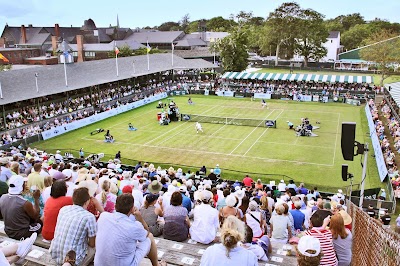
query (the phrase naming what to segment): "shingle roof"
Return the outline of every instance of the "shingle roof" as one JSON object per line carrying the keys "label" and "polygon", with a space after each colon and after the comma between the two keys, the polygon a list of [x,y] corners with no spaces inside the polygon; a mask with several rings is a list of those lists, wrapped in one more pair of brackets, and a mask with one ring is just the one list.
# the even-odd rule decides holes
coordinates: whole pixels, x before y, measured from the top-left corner
{"label": "shingle roof", "polygon": [[[197,58],[212,57],[213,55],[212,51],[211,53],[208,47],[206,48],[200,48],[189,50],[176,50],[175,49],[174,54],[183,58]],[[218,55],[218,54],[219,53],[215,54]]]}
{"label": "shingle roof", "polygon": [[184,39],[177,42],[176,47],[185,47],[202,46],[207,46],[207,44],[202,40],[198,38],[186,38],[188,39]]}
{"label": "shingle roof", "polygon": [[329,34],[328,38],[332,39],[337,38],[339,37],[340,33],[339,31],[330,31]]}
{"label": "shingle roof", "polygon": [[150,43],[169,43],[176,42],[179,37],[185,33],[182,31],[150,31],[148,32],[135,32],[124,40],[132,40],[132,39],[140,43],[144,44],[148,41]]}
{"label": "shingle roof", "polygon": [[[119,76],[116,76],[116,70],[115,59],[98,60],[79,63],[69,64],[67,66],[68,87],[65,86],[64,68],[62,64],[49,66],[44,66],[40,68],[32,68],[0,72],[0,79],[3,97],[0,101],[0,105],[11,103],[34,98],[83,88],[87,87],[145,75],[170,70],[172,69],[171,60],[171,54],[150,54],[150,71],[147,70],[147,55],[141,56],[118,58]],[[203,60],[186,60],[180,57],[174,55],[174,68],[180,69],[215,68],[212,64]],[[35,82],[35,73],[38,73],[38,82],[39,92],[36,91]],[[133,73],[133,62],[135,62],[135,73]]]}

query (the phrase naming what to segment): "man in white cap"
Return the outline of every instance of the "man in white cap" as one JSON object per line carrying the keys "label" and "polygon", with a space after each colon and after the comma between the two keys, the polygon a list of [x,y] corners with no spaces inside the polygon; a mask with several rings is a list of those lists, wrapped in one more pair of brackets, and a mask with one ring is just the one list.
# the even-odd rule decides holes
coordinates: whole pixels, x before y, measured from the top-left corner
{"label": "man in white cap", "polygon": [[218,163],[217,165],[216,163],[216,167],[214,169],[214,174],[219,178],[221,175],[221,170]]}
{"label": "man in white cap", "polygon": [[331,197],[332,202],[333,201],[337,201],[335,202],[339,203],[341,199],[345,200],[345,197],[344,197],[342,189],[338,189],[338,193],[337,193]]}
{"label": "man in white cap", "polygon": [[321,250],[321,246],[320,241],[316,238],[312,236],[307,235],[302,237],[301,237],[297,246],[298,256],[298,265],[304,265],[309,264],[310,260],[311,260],[316,263],[312,265],[319,265],[321,257],[322,257]]}
{"label": "man in white cap", "polygon": [[30,222],[39,220],[40,209],[39,205],[40,191],[36,189],[32,194],[34,201],[34,205],[30,202],[21,196],[24,184],[24,177],[17,175],[13,175],[9,181],[9,185],[8,194],[4,194],[0,199],[0,211],[4,221],[4,229],[8,237],[15,239],[27,238],[31,236],[33,233],[41,231],[41,224],[36,222]]}
{"label": "man in white cap", "polygon": [[67,185],[68,188],[66,196],[72,197],[73,193],[73,192],[75,189],[75,184],[72,180],[73,176],[73,171],[70,169],[64,169],[61,173],[65,175],[65,181]]}
{"label": "man in white cap", "polygon": [[144,199],[142,191],[139,190],[139,180],[135,179],[137,180],[133,180],[132,183],[133,188],[132,190],[132,194],[134,198],[134,204],[137,209],[140,209],[142,206],[144,202]]}

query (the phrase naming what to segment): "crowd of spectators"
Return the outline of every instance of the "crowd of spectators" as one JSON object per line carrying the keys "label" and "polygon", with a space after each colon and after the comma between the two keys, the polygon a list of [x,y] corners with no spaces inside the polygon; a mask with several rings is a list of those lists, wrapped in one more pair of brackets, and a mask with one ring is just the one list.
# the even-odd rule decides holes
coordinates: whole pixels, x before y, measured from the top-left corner
{"label": "crowd of spectators", "polygon": [[0,212],[4,221],[6,234],[13,239],[28,238],[35,233],[40,234],[47,241],[51,241],[51,254],[58,264],[74,260],[77,265],[87,265],[87,259],[94,256],[95,265],[108,265],[112,262],[118,265],[137,265],[146,255],[154,265],[158,265],[157,248],[153,237],[158,236],[178,242],[190,240],[209,245],[202,258],[201,265],[213,265],[217,262],[227,262],[234,258],[238,265],[258,265],[258,261],[268,261],[273,246],[282,243],[298,243],[302,237],[309,236],[318,240],[320,251],[311,256],[298,244],[299,262],[318,259],[324,265],[350,265],[352,245],[351,218],[346,212],[345,197],[340,189],[332,198],[323,200],[317,188],[308,189],[302,184],[297,185],[291,180],[287,185],[283,179],[279,184],[266,184],[259,180],[255,181],[248,175],[241,181],[227,181],[219,178],[223,174],[218,165],[208,171],[205,166],[192,173],[173,168],[163,169],[147,163],[138,163],[131,171],[123,170],[119,161],[112,160],[102,165],[86,159],[80,164],[66,163],[60,154],[50,155],[30,149],[25,153],[13,148],[11,161],[6,157],[1,157],[0,195]]}
{"label": "crowd of spectators", "polygon": [[[50,101],[44,104],[39,107],[35,106],[26,106],[12,112],[6,114],[6,122],[3,128],[7,130],[1,135],[1,145],[6,145],[14,142],[23,139],[39,134],[43,131],[65,124],[88,117],[97,113],[103,112],[127,103],[133,102],[145,98],[149,93],[154,94],[170,90],[177,85],[169,81],[156,83],[154,79],[149,85],[141,87],[138,84],[133,87],[129,85],[116,87],[109,83],[109,88],[101,88],[97,87],[91,89],[91,93],[82,95],[72,96],[60,101]],[[11,135],[8,131],[12,129],[17,129],[15,134]],[[43,125],[35,124],[31,123],[46,121]],[[87,108],[94,107],[91,109]]]}

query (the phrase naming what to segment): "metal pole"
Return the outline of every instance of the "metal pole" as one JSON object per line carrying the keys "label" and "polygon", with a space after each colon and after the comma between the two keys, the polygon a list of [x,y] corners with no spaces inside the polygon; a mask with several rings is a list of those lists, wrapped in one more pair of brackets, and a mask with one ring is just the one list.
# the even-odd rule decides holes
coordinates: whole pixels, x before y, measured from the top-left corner
{"label": "metal pole", "polygon": [[1,81],[0,84],[0,98],[3,99],[3,95]]}
{"label": "metal pole", "polygon": [[65,81],[66,87],[68,87],[67,73],[66,66],[66,62],[67,58],[65,54],[64,55],[64,67]]}
{"label": "metal pole", "polygon": [[365,146],[364,157],[363,168],[361,180],[361,184],[360,199],[359,207],[362,208],[363,204],[364,192],[365,182],[367,166],[368,152],[368,143],[366,143]]}
{"label": "metal pole", "polygon": [[36,88],[37,92],[39,92],[38,81],[38,73],[35,73],[35,78]]}
{"label": "metal pole", "polygon": [[117,52],[116,55],[116,70],[117,78],[119,75],[118,63],[117,58]]}

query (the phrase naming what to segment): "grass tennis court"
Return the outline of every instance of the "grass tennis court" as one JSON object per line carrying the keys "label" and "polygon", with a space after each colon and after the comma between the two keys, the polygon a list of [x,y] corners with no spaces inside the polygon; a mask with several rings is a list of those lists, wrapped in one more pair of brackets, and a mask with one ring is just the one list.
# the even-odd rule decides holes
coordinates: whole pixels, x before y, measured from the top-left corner
{"label": "grass tennis court", "polygon": [[[367,141],[367,125],[363,107],[334,103],[301,103],[278,100],[268,100],[268,109],[262,109],[260,100],[252,101],[248,98],[225,98],[214,96],[191,95],[194,105],[187,105],[188,96],[175,97],[175,101],[179,107],[181,113],[223,117],[257,119],[270,119],[277,120],[277,128],[272,128],[202,123],[204,133],[196,134],[194,122],[174,122],[166,126],[160,126],[156,118],[158,110],[155,103],[128,112],[43,142],[31,145],[54,153],[55,149],[78,150],[83,147],[86,156],[94,152],[99,153],[114,154],[120,150],[123,158],[150,162],[178,164],[199,167],[205,165],[210,169],[218,163],[222,169],[229,169],[255,173],[276,174],[284,174],[291,177],[297,182],[304,182],[326,188],[331,187],[342,187],[351,183],[341,181],[341,164],[346,163],[342,158],[340,145],[341,123],[345,121],[357,122],[357,140],[361,142]],[[308,117],[314,126],[316,121],[321,121],[320,128],[315,132],[319,137],[296,137],[294,131],[288,129],[286,120],[298,125],[302,117]],[[379,187],[380,183],[374,158],[369,157],[366,187]],[[360,155],[353,162],[349,162],[349,171],[355,175],[354,183],[360,183],[361,176]],[[104,143],[104,133],[91,136],[90,132],[97,128],[109,129],[115,139],[114,143]],[[129,121],[139,130],[135,131],[127,130]],[[222,177],[236,179],[238,176],[225,176]]]}

